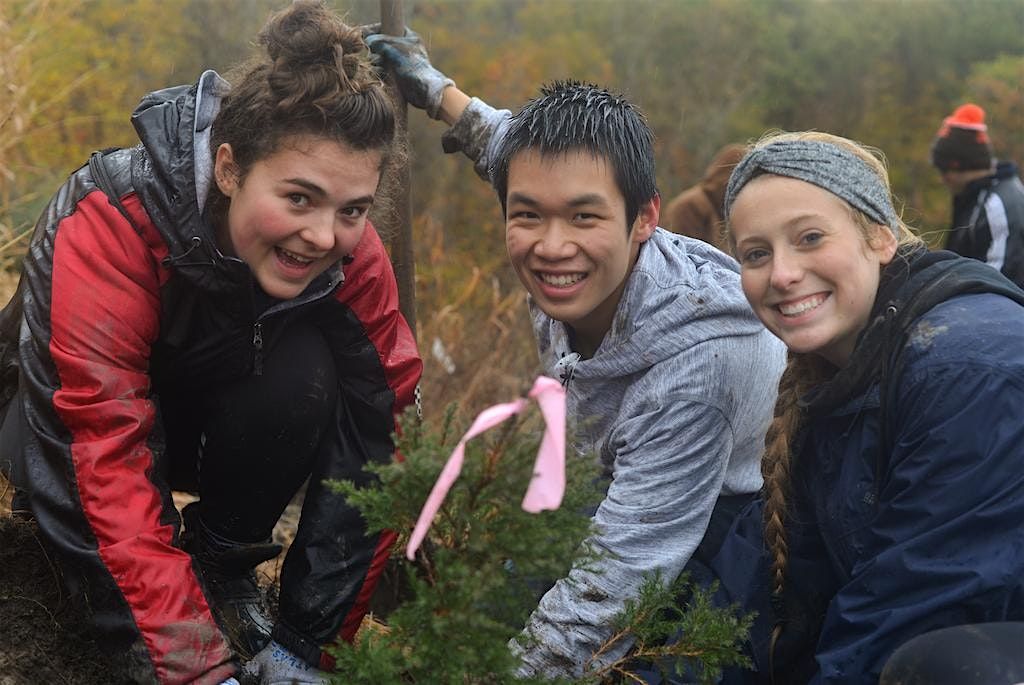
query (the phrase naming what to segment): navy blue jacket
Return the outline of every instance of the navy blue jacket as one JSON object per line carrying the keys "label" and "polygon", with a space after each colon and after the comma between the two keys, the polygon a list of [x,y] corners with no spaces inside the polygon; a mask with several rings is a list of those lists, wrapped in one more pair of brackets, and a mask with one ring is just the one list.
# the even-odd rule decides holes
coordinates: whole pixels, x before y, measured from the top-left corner
{"label": "navy blue jacket", "polygon": [[[890,319],[911,295],[902,276],[877,298],[874,315],[848,366],[801,401],[806,411],[805,427],[795,444],[787,525],[789,549],[784,602],[770,602],[769,559],[763,543],[760,501],[746,510],[734,526],[714,564],[728,598],[758,612],[750,647],[759,672],[730,673],[726,682],[768,682],[770,633],[778,617],[785,626],[775,652],[776,683],[876,683],[888,656],[905,641],[931,630],[966,623],[1024,619],[1024,306],[1024,295],[992,270],[946,253],[930,254],[923,262],[942,260],[955,267],[944,274],[944,285],[961,292],[934,306],[903,329],[895,331]],[[881,366],[893,359],[894,340],[902,351],[889,372],[884,403],[880,390]],[[964,279],[987,282],[966,289]]]}

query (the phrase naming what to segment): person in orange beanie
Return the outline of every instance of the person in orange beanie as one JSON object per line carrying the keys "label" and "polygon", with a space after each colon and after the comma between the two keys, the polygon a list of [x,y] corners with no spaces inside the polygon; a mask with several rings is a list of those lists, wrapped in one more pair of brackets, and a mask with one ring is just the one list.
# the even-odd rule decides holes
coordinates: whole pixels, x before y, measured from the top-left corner
{"label": "person in orange beanie", "polygon": [[965,103],[944,119],[931,147],[931,161],[941,174],[942,180],[952,194],[952,222],[944,248],[987,263],[1024,288],[1024,189],[1015,163],[994,159],[983,108],[973,103]]}

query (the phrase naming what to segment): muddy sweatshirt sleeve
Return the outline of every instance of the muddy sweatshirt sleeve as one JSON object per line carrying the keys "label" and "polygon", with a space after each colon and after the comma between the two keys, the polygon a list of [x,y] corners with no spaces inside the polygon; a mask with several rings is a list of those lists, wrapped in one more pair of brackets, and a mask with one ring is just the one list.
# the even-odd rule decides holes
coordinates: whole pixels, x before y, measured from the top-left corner
{"label": "muddy sweatshirt sleeve", "polygon": [[510,122],[511,111],[502,109],[494,109],[486,103],[474,97],[454,125],[442,135],[442,146],[445,153],[462,152],[473,161],[476,173],[484,180],[490,182],[489,169]]}
{"label": "muddy sweatshirt sleeve", "polygon": [[159,331],[159,287],[167,272],[159,266],[166,249],[133,194],[122,201],[141,229],[132,228],[81,170],[63,187],[42,215],[25,262],[24,318],[19,349],[21,375],[17,408],[22,414],[24,488],[41,530],[57,551],[69,583],[87,586],[95,621],[108,645],[134,648],[141,682],[180,683],[220,683],[234,672],[233,658],[214,620],[188,554],[176,547],[178,517],[157,466],[159,453],[153,435],[157,418],[148,375],[150,348]]}
{"label": "muddy sweatshirt sleeve", "polygon": [[588,540],[605,557],[587,568],[574,567],[566,578],[559,580],[543,598],[529,620],[522,637],[525,648],[514,641],[509,646],[522,658],[521,676],[577,677],[587,668],[599,667],[623,656],[632,645],[623,642],[590,665],[586,661],[612,634],[612,620],[623,608],[625,600],[635,596],[645,578],[656,573],[669,582],[677,577],[702,539],[722,485],[733,444],[733,431],[723,411],[708,402],[708,397],[679,391],[669,395],[651,394],[628,419],[618,425],[610,437],[609,448],[614,450],[614,478],[593,520],[598,532]]}

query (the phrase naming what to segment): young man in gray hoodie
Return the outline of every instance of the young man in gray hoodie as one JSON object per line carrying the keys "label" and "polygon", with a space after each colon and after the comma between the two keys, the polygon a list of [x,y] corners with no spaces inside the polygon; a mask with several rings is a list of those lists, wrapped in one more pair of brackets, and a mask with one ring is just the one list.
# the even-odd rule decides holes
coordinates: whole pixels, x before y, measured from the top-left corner
{"label": "young man in gray hoodie", "polygon": [[653,137],[641,113],[626,100],[594,85],[554,83],[513,116],[466,95],[431,65],[416,35],[409,31],[404,39],[372,34],[367,41],[395,74],[406,101],[451,125],[442,139],[446,152],[463,151],[496,190],[506,218],[506,242],[511,263],[527,291],[541,361],[547,373],[565,383],[579,451],[598,455],[611,482],[593,518],[596,531],[588,542],[605,553],[599,563],[573,569],[544,595],[525,628],[527,640],[510,645],[522,658],[521,676],[573,677],[622,657],[630,648],[625,643],[587,664],[595,652],[613,633],[612,620],[649,575],[672,581],[689,564],[710,560],[737,511],[761,486],[760,459],[785,355],[783,346],[753,315],[741,291],[737,263],[707,244],[657,228],[660,202],[654,179]]}

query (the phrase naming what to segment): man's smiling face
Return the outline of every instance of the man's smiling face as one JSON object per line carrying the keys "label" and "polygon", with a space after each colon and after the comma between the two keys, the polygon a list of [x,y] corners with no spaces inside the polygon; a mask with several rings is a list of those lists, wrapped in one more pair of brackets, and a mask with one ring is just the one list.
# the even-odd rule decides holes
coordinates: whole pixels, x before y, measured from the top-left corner
{"label": "man's smiling face", "polygon": [[513,157],[509,165],[507,197],[506,242],[512,266],[538,306],[549,316],[571,326],[581,347],[592,351],[597,348],[609,328],[642,243],[652,235],[658,219],[658,199],[654,198],[641,206],[638,216],[630,226],[627,222],[624,197],[617,185],[612,168],[605,159],[583,150],[575,150],[553,156],[545,156],[529,148]]}

